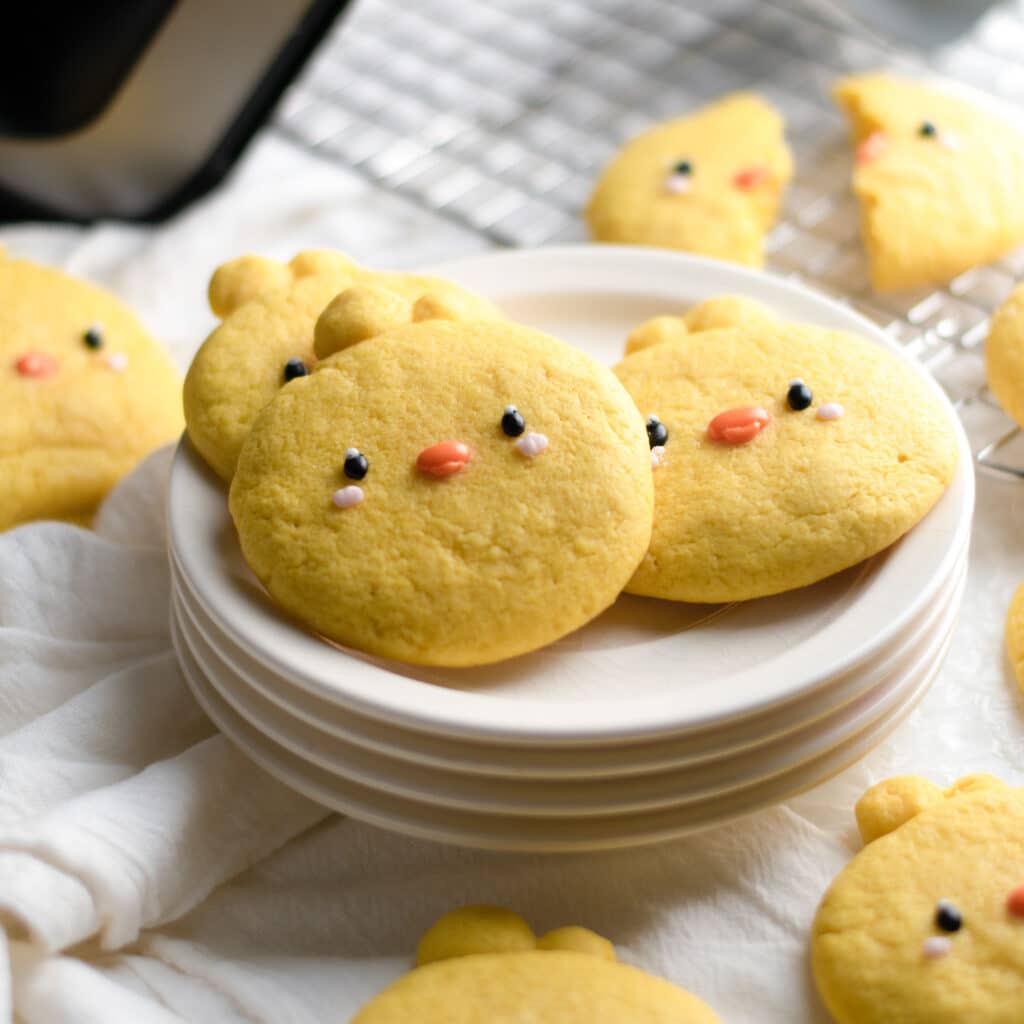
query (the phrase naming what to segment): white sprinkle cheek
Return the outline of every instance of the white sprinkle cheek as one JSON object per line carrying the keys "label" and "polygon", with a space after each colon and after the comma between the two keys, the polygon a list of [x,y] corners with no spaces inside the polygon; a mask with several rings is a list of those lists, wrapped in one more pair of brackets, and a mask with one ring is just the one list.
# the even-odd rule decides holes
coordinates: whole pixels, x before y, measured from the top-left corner
{"label": "white sprinkle cheek", "polygon": [[532,458],[540,454],[547,449],[549,443],[546,436],[539,433],[529,432],[518,439],[514,444],[520,453],[529,458]]}
{"label": "white sprinkle cheek", "polygon": [[349,485],[335,491],[332,496],[332,501],[335,506],[342,509],[350,508],[363,502],[365,496],[363,490],[359,486],[353,485]]}
{"label": "white sprinkle cheek", "polygon": [[940,959],[948,955],[951,947],[951,943],[949,938],[942,936],[931,936],[925,940],[922,946],[922,953],[926,959]]}
{"label": "white sprinkle cheek", "polygon": [[106,365],[112,370],[116,372],[122,372],[128,367],[128,358],[126,354],[121,352],[114,352],[107,355],[105,358]]}
{"label": "white sprinkle cheek", "polygon": [[664,183],[664,192],[675,195],[687,193],[691,186],[690,175],[671,173],[666,176]]}
{"label": "white sprinkle cheek", "polygon": [[651,465],[652,469],[656,469],[664,463],[665,459],[665,447],[661,445],[651,447]]}
{"label": "white sprinkle cheek", "polygon": [[818,408],[816,415],[819,420],[830,421],[838,420],[843,417],[845,411],[842,405],[838,403],[825,403]]}

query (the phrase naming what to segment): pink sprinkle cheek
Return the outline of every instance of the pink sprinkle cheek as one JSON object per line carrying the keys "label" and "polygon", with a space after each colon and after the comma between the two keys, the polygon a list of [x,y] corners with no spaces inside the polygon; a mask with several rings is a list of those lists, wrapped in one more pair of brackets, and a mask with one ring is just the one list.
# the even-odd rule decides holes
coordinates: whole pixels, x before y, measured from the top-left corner
{"label": "pink sprinkle cheek", "polygon": [[835,421],[841,419],[845,413],[844,407],[838,403],[831,402],[822,404],[817,410],[816,414],[816,418],[823,421]]}
{"label": "pink sprinkle cheek", "polygon": [[676,173],[669,173],[664,180],[664,190],[667,194],[674,195],[684,194],[690,190],[691,186],[690,176]]}
{"label": "pink sprinkle cheek", "polygon": [[544,452],[548,447],[549,442],[547,437],[543,434],[533,432],[529,432],[515,441],[515,446],[520,453],[526,457],[531,459]]}
{"label": "pink sprinkle cheek", "polygon": [[950,939],[944,936],[931,936],[924,941],[922,945],[922,953],[925,958],[931,960],[940,959],[946,957],[951,950],[951,943]]}
{"label": "pink sprinkle cheek", "polygon": [[365,497],[365,493],[361,487],[354,485],[349,485],[335,491],[332,496],[332,502],[338,509],[346,509],[351,508],[363,502]]}
{"label": "pink sprinkle cheek", "polygon": [[652,469],[656,469],[665,463],[665,446],[661,445],[651,448],[651,465]]}
{"label": "pink sprinkle cheek", "polygon": [[114,352],[107,355],[104,360],[107,366],[112,370],[116,372],[122,372],[128,368],[128,358],[126,354],[122,352]]}

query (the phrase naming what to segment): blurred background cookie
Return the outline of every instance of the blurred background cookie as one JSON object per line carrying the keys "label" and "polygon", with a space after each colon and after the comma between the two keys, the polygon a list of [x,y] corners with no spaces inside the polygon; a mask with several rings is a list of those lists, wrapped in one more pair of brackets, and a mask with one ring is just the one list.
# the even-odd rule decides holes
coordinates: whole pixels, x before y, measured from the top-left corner
{"label": "blurred background cookie", "polygon": [[101,500],[119,479],[153,449],[178,437],[182,428],[180,377],[166,354],[129,309],[114,296],[93,285],[50,268],[6,257],[0,250],[0,466],[4,483],[0,496],[0,530],[28,520],[48,518],[64,519],[87,525]]}

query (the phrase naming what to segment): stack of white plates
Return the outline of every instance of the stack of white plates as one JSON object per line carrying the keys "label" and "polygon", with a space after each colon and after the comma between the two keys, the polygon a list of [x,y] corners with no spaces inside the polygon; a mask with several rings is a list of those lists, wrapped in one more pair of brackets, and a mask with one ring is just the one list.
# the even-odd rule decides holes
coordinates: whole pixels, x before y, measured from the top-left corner
{"label": "stack of white plates", "polygon": [[[865,754],[904,718],[937,675],[950,639],[963,589],[973,496],[972,466],[966,442],[950,407],[961,449],[959,470],[950,488],[926,519],[891,550],[817,585],[772,598],[725,606],[691,606],[625,596],[589,626],[532,655],[478,669],[446,670],[380,662],[312,636],[280,613],[244,565],[227,509],[225,488],[185,442],[177,453],[168,497],[174,640],[184,673],[201,704],[228,737],[268,771],[323,804],[393,830],[462,845],[533,851],[597,849],[655,841],[719,823],[813,786]],[[743,294],[760,299],[785,316],[858,332],[892,348],[878,329],[840,305],[766,275],[682,255],[611,246],[490,255],[437,271],[495,298],[513,318],[546,330],[613,363],[630,328],[650,315],[676,311],[712,295]]]}

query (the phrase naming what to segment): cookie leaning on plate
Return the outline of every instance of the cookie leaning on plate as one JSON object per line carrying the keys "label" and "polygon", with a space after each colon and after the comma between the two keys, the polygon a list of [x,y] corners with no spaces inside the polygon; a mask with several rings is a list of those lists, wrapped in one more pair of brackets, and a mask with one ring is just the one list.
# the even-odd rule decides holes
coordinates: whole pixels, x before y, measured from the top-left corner
{"label": "cookie leaning on plate", "polygon": [[782,119],[774,109],[753,93],[735,93],[691,114],[654,127],[628,142],[603,171],[589,200],[586,216],[592,238],[597,241],[649,245],[684,250],[759,267],[763,262],[763,238],[775,220],[781,194],[792,173],[792,160],[784,139]]}
{"label": "cookie leaning on plate", "polygon": [[9,258],[0,251],[0,479],[0,530],[31,519],[56,518],[87,524],[104,496],[149,451],[176,438],[182,429],[180,378],[171,361],[131,311],[113,295],[93,285],[48,267]]}
{"label": "cookie leaning on plate", "polygon": [[994,260],[1024,241],[1024,201],[1019,184],[1024,175],[1024,136],[1018,126],[994,110],[909,78],[877,73],[850,77],[839,82],[833,96],[848,116],[857,159],[852,185],[861,205],[862,236],[869,257],[871,282],[876,290],[894,290],[945,282],[971,267]]}
{"label": "cookie leaning on plate", "polygon": [[196,354],[185,381],[184,402],[189,437],[206,462],[226,481],[231,479],[242,443],[256,415],[288,380],[308,372],[315,361],[314,325],[328,303],[342,291],[349,290],[346,320],[350,343],[411,319],[470,317],[481,320],[502,318],[494,304],[450,282],[414,274],[365,270],[341,253],[323,250],[301,252],[286,264],[256,256],[244,256],[224,264],[214,274],[208,287],[211,310],[224,321],[213,331]]}
{"label": "cookie leaning on plate", "polygon": [[857,804],[857,817],[865,847],[835,880],[820,904],[812,930],[812,965],[818,989],[838,1024],[873,1024],[884,1020],[909,1024],[1010,1024],[1024,1019],[1024,791],[983,775],[964,778],[946,790],[913,775],[889,779],[869,789]]}
{"label": "cookie leaning on plate", "polygon": [[942,402],[907,363],[880,347],[854,335],[766,318],[762,313],[757,324],[692,332],[633,352],[614,369],[646,418],[655,462],[655,520],[650,549],[627,588],[631,593],[691,602],[725,602],[766,596],[815,582],[878,553],[912,528],[936,502],[954,475],[957,453],[955,434]]}
{"label": "cookie leaning on plate", "polygon": [[351,1024],[477,1024],[481,1022],[528,1022],[532,1024],[718,1024],[719,1019],[703,1001],[665,980],[618,962],[612,944],[589,929],[572,926],[555,929],[538,939],[520,915],[495,907],[469,906],[444,915],[420,940],[416,968],[391,985],[357,1012]]}
{"label": "cookie leaning on plate", "polygon": [[988,386],[1004,410],[1020,424],[1024,425],[1024,285],[1018,285],[996,311],[992,319],[989,334],[985,344],[986,372]]}
{"label": "cookie leaning on plate", "polygon": [[[434,320],[403,325],[319,360],[311,374],[286,384],[259,415],[245,441],[230,491],[230,508],[248,564],[286,611],[333,641],[382,657],[423,664],[469,667],[538,649],[584,624],[612,603],[640,561],[650,538],[653,495],[648,444],[643,419],[615,376],[590,356],[537,331],[505,322]],[[325,354],[333,337],[344,346],[350,335],[342,310],[331,305],[317,326],[318,345]]]}

